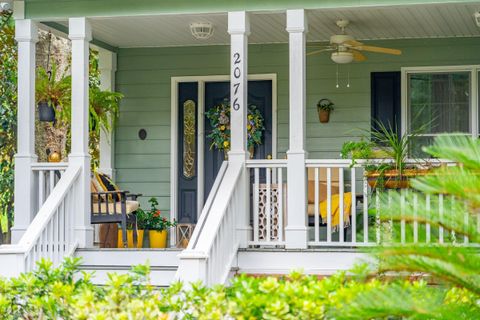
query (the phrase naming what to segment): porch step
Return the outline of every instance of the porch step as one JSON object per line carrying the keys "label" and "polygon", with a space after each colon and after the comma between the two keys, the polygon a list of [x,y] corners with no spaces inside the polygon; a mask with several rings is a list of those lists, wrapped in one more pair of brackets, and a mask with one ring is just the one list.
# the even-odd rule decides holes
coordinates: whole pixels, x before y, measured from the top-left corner
{"label": "porch step", "polygon": [[284,249],[250,248],[248,249],[239,249],[237,256],[237,274],[243,273],[256,276],[269,275],[283,275],[288,274],[294,270],[303,271],[305,274],[316,275],[320,277],[331,275],[338,271],[346,271],[352,268],[354,264],[364,261],[369,261],[370,257],[366,253],[360,249],[328,249],[324,248],[299,250],[295,249]]}
{"label": "porch step", "polygon": [[75,255],[82,258],[81,270],[94,273],[92,280],[95,284],[104,285],[108,279],[107,274],[113,272],[121,274],[126,273],[135,265],[149,263],[151,272],[150,277],[152,285],[163,287],[169,286],[173,280],[179,264],[178,254],[182,251],[180,249],[106,249],[90,248],[92,249],[78,249]]}

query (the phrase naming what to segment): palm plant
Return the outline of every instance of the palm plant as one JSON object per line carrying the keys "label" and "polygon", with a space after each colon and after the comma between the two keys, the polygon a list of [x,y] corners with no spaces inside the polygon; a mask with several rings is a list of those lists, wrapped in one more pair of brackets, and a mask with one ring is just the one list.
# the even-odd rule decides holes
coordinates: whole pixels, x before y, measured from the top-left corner
{"label": "palm plant", "polygon": [[[443,230],[443,234],[450,236],[444,243],[423,243],[401,244],[394,241],[374,251],[378,261],[376,274],[391,275],[393,279],[380,288],[376,287],[356,293],[347,307],[332,310],[332,317],[339,319],[477,319],[480,314],[480,258],[476,250],[463,244],[480,242],[479,220],[480,196],[480,140],[462,136],[441,136],[435,140],[434,146],[423,149],[433,156],[454,161],[461,165],[453,167],[441,167],[433,174],[418,178],[411,183],[416,191],[392,193],[381,197],[380,219],[398,226],[403,220],[404,228],[412,230],[414,224],[428,224],[432,230]],[[400,275],[405,276],[421,276],[436,285],[429,285],[423,280],[412,284],[396,277]],[[431,201],[422,201],[418,194],[428,194],[433,200],[436,195],[443,195],[442,203]],[[393,233],[397,233],[399,228],[393,227]],[[440,205],[445,209],[440,211]]]}

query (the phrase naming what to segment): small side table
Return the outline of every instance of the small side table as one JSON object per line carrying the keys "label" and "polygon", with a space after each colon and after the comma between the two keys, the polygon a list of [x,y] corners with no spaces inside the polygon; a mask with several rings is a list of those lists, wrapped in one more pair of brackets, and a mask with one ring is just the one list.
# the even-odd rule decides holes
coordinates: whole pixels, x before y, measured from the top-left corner
{"label": "small side table", "polygon": [[176,227],[176,237],[177,241],[176,246],[178,248],[186,248],[193,233],[194,228],[196,224],[184,223],[178,223]]}

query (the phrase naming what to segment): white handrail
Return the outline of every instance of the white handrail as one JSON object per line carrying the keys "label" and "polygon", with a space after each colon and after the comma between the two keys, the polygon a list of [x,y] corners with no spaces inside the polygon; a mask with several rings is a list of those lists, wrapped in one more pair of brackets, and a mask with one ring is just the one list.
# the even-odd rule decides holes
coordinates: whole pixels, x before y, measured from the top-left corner
{"label": "white handrail", "polygon": [[228,166],[228,161],[224,161],[221,166],[218,173],[201,213],[200,217],[196,225],[191,238],[188,244],[187,250],[192,249],[196,246],[199,237],[204,228],[208,215],[210,209],[218,192],[221,181],[222,181]]}
{"label": "white handrail", "polygon": [[36,162],[31,164],[31,166],[32,170],[36,171],[43,170],[57,170],[62,171],[60,170],[65,170],[68,168],[69,164],[68,162]]}
{"label": "white handrail", "polygon": [[64,256],[72,254],[76,247],[76,242],[73,236],[75,197],[76,186],[75,182],[77,181],[81,171],[81,167],[70,165],[49,196],[20,240],[18,244],[14,245],[6,245],[0,246],[0,254],[5,261],[11,260],[11,263],[6,263],[7,268],[0,269],[0,273],[9,276],[32,270],[35,266],[36,262],[43,258],[49,258],[55,264],[60,263]]}
{"label": "white handrail", "polygon": [[245,181],[240,179],[244,168],[243,163],[231,163],[222,165],[221,174],[218,175],[212,192],[202,213],[199,228],[195,230],[188,247],[179,256],[180,262],[176,278],[186,282],[201,281],[208,285],[223,283],[227,280],[233,261],[238,249],[239,242],[236,235],[236,220],[238,214],[246,214],[246,210],[242,210],[242,195],[245,190],[244,185]]}

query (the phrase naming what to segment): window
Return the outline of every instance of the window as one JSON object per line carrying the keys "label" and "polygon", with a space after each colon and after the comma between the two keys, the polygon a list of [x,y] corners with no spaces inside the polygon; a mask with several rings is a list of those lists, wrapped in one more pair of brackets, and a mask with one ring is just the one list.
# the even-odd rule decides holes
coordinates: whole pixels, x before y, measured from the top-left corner
{"label": "window", "polygon": [[405,99],[403,104],[404,108],[403,117],[407,121],[402,121],[405,125],[403,129],[403,133],[416,135],[410,146],[410,157],[425,157],[422,147],[431,144],[436,136],[445,133],[453,133],[465,135],[477,135],[477,119],[473,122],[473,116],[477,114],[474,104],[477,100],[477,90],[472,90],[472,83],[477,80],[477,67],[462,67],[456,68],[447,67],[443,68],[426,68],[418,70],[403,69]]}

